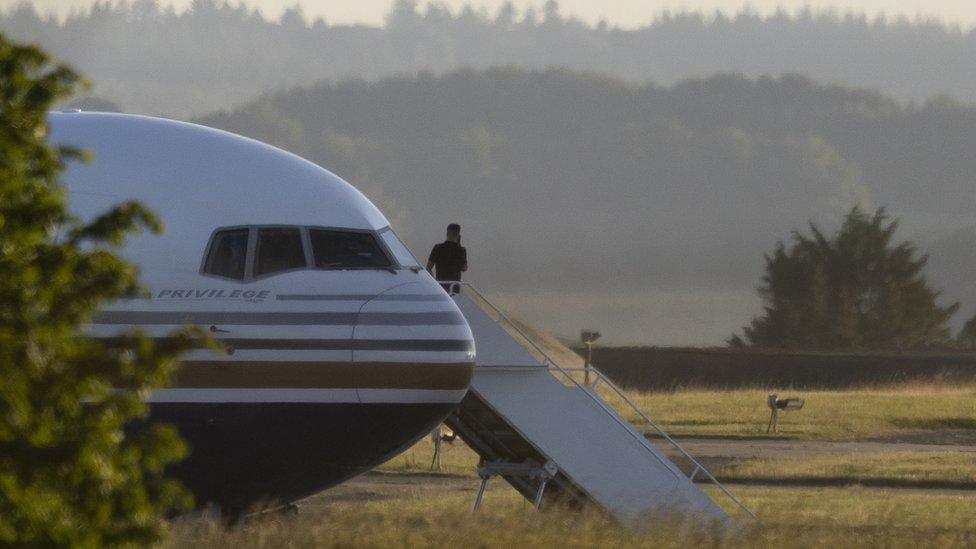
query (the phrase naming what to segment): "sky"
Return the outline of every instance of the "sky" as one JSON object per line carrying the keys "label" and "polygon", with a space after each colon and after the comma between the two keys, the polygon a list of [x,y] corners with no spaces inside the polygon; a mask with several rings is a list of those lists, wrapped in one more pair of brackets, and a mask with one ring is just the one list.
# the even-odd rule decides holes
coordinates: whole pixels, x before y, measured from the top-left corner
{"label": "sky", "polygon": [[[808,5],[815,10],[830,9],[840,12],[865,13],[872,17],[880,13],[893,17],[903,16],[913,19],[919,16],[969,28],[976,25],[976,2],[962,0],[773,0],[613,0],[558,0],[564,15],[572,15],[591,23],[604,19],[612,25],[628,28],[644,25],[663,11],[700,11],[711,13],[719,10],[732,14],[748,6],[754,11],[765,14],[773,13],[779,6],[792,13]],[[331,24],[362,23],[372,25],[380,25],[394,0],[243,0],[246,5],[259,7],[266,16],[277,17],[285,7],[300,4],[309,17],[322,17]],[[54,11],[63,15],[73,8],[89,6],[93,0],[28,0],[44,12]],[[472,5],[485,8],[492,14],[506,0],[470,0]],[[545,0],[511,0],[521,10],[533,5],[539,9]],[[465,0],[440,0],[440,3],[456,10],[469,2]],[[161,4],[171,3],[180,9],[189,5],[192,0],[159,0]],[[7,9],[25,0],[0,0],[0,7]],[[233,5],[242,0],[230,0]],[[427,0],[419,0],[422,6]]]}

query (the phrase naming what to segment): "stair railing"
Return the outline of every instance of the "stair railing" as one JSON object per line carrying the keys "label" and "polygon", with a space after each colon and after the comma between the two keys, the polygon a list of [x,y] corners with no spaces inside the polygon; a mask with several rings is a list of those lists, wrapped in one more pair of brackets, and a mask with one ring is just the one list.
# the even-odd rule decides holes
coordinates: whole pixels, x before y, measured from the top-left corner
{"label": "stair railing", "polygon": [[[754,513],[738,498],[720,482],[716,479],[714,475],[669,435],[634,403],[623,390],[599,369],[591,365],[587,368],[564,368],[559,365],[530,337],[513,321],[470,283],[459,282],[451,284],[452,289],[462,287],[472,293],[489,308],[496,317],[496,322],[506,324],[513,330],[544,359],[545,367],[560,374],[602,406],[611,406],[609,402],[599,397],[594,391],[599,382],[604,384],[645,423],[641,430],[645,433],[640,439],[643,444],[651,444],[645,439],[647,426],[654,430],[692,464],[694,468],[688,477],[693,483],[699,472],[703,475],[738,507],[754,519],[758,519]],[[595,381],[587,386],[578,382],[571,372],[588,372],[595,377]]]}

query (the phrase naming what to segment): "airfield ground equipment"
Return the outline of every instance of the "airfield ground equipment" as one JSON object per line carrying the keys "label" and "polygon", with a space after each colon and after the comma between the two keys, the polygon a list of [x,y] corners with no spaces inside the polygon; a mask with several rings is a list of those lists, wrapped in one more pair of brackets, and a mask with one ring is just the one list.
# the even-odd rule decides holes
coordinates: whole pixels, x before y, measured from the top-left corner
{"label": "airfield ground equipment", "polygon": [[442,425],[438,425],[430,434],[434,449],[430,470],[441,470],[441,462],[442,446],[443,442],[453,443],[458,435],[449,429],[445,429]]}
{"label": "airfield ground equipment", "polygon": [[[597,368],[562,368],[550,356],[472,286],[461,283],[454,299],[467,320],[475,338],[477,354],[475,373],[471,388],[459,407],[445,421],[481,458],[479,471],[482,481],[475,505],[479,506],[488,478],[499,475],[539,508],[558,503],[573,506],[595,504],[623,522],[632,524],[649,515],[682,513],[698,516],[707,521],[728,522],[730,517],[694,483],[698,479],[709,481],[742,512],[755,516],[703,466],[675,442]],[[688,461],[690,474],[683,473],[646,435],[660,436]]]}
{"label": "airfield ground equipment", "polygon": [[430,468],[430,470],[441,470],[441,450],[442,438],[440,425],[431,432],[431,440],[434,446],[434,452]]}
{"label": "airfield ground equipment", "polygon": [[533,504],[536,509],[540,508],[547,484],[554,478],[559,469],[550,461],[543,464],[538,464],[530,459],[520,463],[516,463],[505,461],[487,461],[482,458],[479,462],[477,470],[481,480],[474,505],[473,510],[478,512],[489,479],[493,476],[512,477],[517,477],[536,485],[535,494],[532,499]]}
{"label": "airfield ground equipment", "polygon": [[592,364],[592,358],[593,346],[595,343],[601,336],[600,332],[591,330],[584,330],[581,331],[581,341],[586,347],[586,355],[584,365],[584,385],[589,385],[590,374],[589,369]]}
{"label": "airfield ground equipment", "polygon": [[770,409],[770,417],[767,432],[777,432],[778,428],[778,414],[779,410],[798,410],[803,408],[805,402],[804,399],[797,397],[788,397],[783,399],[779,399],[776,393],[769,393],[767,400],[767,404]]}

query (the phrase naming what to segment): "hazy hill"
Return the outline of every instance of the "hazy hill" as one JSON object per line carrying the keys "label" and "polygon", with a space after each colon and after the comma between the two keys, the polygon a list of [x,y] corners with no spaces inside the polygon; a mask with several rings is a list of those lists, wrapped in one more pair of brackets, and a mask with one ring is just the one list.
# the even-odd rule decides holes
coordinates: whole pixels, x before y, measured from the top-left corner
{"label": "hazy hill", "polygon": [[[902,236],[933,242],[973,224],[973,178],[976,173],[976,108],[940,101],[907,108],[877,93],[817,84],[800,77],[750,79],[724,75],[660,88],[563,70],[533,71],[497,69],[324,84],[266,96],[241,108],[205,117],[200,121],[277,144],[320,163],[356,184],[381,205],[419,256],[424,256],[449,221],[461,222],[472,260],[472,277],[529,320],[568,335],[587,324],[604,331],[611,340],[636,343],[719,343],[754,313],[763,252],[811,219],[830,227],[851,204],[885,205],[905,222]],[[972,249],[970,237],[961,232],[939,249],[937,281],[945,281],[948,296],[976,296],[964,262],[941,261]]]}
{"label": "hazy hill", "polygon": [[[954,298],[963,301],[957,324],[976,315],[976,224],[955,231],[926,245],[929,253],[933,281],[939,286],[949,290]],[[976,194],[976,185],[974,185],[974,194]]]}
{"label": "hazy hill", "polygon": [[821,81],[879,89],[897,99],[925,99],[945,92],[966,101],[976,100],[976,34],[936,24],[806,12],[762,18],[746,11],[732,18],[685,14],[660,16],[646,27],[625,31],[603,25],[589,26],[560,14],[558,4],[550,1],[543,10],[520,13],[509,6],[490,14],[468,9],[454,14],[435,4],[419,6],[411,0],[393,2],[384,28],[333,26],[322,20],[307,21],[298,10],[288,10],[279,21],[269,21],[234,2],[232,7],[219,0],[196,0],[188,13],[177,13],[152,0],[97,4],[91,11],[60,22],[40,18],[27,3],[0,15],[0,30],[15,39],[35,41],[77,66],[96,83],[95,94],[119,103],[127,111],[175,115],[198,114],[230,106],[269,90],[329,78],[353,76],[370,78],[427,69],[440,72],[464,66],[481,67],[512,65],[533,68],[561,66],[616,75],[636,82],[651,80],[664,84],[720,72],[740,72],[748,75],[800,73]]}

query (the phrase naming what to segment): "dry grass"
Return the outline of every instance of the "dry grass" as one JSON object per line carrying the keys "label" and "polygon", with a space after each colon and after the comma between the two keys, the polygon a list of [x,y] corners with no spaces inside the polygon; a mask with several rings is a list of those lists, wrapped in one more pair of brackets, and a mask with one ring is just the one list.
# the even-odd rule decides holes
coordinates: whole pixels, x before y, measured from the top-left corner
{"label": "dry grass", "polygon": [[[913,441],[938,440],[945,432],[976,431],[976,389],[970,387],[958,388],[918,386],[905,389],[882,388],[840,392],[825,391],[789,393],[806,398],[806,406],[801,410],[781,413],[779,434],[765,433],[768,410],[764,404],[766,392],[759,390],[717,391],[686,391],[671,393],[645,393],[630,396],[671,434],[731,437],[787,437],[800,440],[838,439],[842,440],[897,439],[911,435]],[[867,454],[847,454],[799,459],[755,460],[733,463],[716,472],[726,479],[755,482],[764,481],[775,482],[844,483],[963,486],[976,484],[976,453],[924,452],[886,452]],[[380,467],[380,471],[420,473],[429,472],[434,448],[428,436],[414,446]],[[474,476],[478,456],[458,439],[454,444],[442,444],[442,474]]]}
{"label": "dry grass", "polygon": [[[839,540],[842,532],[867,531],[876,528],[890,529],[892,535],[905,530],[909,539],[919,532],[968,530],[972,535],[976,520],[972,512],[976,496],[956,493],[922,493],[909,491],[868,489],[856,487],[804,488],[789,487],[779,488],[737,486],[736,493],[757,515],[765,527],[815,531],[826,538]],[[706,488],[724,506],[725,502],[716,496],[714,489]],[[840,532],[830,533],[833,528]],[[844,546],[850,543],[839,543]]]}
{"label": "dry grass", "polygon": [[[976,488],[976,452],[943,452],[896,451],[886,452],[846,453],[811,457],[772,459],[751,459],[732,462],[711,471],[721,480],[731,482],[782,484],[893,486]],[[430,469],[433,447],[429,440],[425,439],[378,468],[379,472],[396,473],[424,473],[474,477],[478,456],[459,440],[452,444],[442,444],[442,468],[438,472]]]}
{"label": "dry grass", "polygon": [[[787,457],[779,459],[748,459],[729,463],[712,471],[718,478],[728,482],[808,485],[838,485],[945,487],[976,488],[976,452],[926,451],[895,451],[885,452],[846,453],[809,457]],[[379,472],[435,474],[475,477],[478,456],[461,441],[442,445],[441,471],[431,471],[430,466],[434,447],[426,438],[378,468]]]}
{"label": "dry grass", "polygon": [[442,443],[441,469],[437,471],[430,469],[434,452],[434,446],[429,437],[425,437],[410,448],[377,468],[380,472],[403,473],[433,473],[464,476],[475,476],[479,456],[458,438],[452,443]]}
{"label": "dry grass", "polygon": [[[738,528],[723,529],[675,519],[657,520],[636,531],[624,528],[597,512],[533,511],[524,499],[501,482],[494,483],[478,516],[469,513],[476,481],[468,491],[436,492],[421,478],[405,495],[374,501],[344,499],[304,510],[298,517],[271,517],[228,530],[207,519],[185,520],[174,525],[167,547],[389,547],[393,546],[462,547],[664,547],[695,546],[736,547],[799,546],[970,547],[976,545],[976,496],[953,493],[920,493],[848,488],[781,488],[737,486],[736,494],[761,517],[762,525],[740,520]],[[812,439],[850,439],[976,428],[976,389],[916,386],[911,389],[878,389],[839,392],[825,391],[797,393],[808,400],[804,409],[781,416],[782,435]],[[754,482],[805,481],[912,483],[974,482],[975,453],[899,452],[871,454],[850,454],[771,461],[746,461],[728,465],[720,475]],[[633,395],[661,423],[682,434],[765,436],[765,391],[745,390],[725,392],[707,390]],[[428,437],[378,469],[388,472],[428,472],[434,448]],[[442,474],[473,476],[477,456],[460,441],[443,445]]]}
{"label": "dry grass", "polygon": [[314,513],[304,513],[295,518],[271,517],[228,530],[205,519],[185,520],[173,525],[167,547],[232,547],[236,549],[272,547],[536,547],[567,546],[590,547],[666,547],[703,546],[748,547],[784,545],[802,547],[824,546],[963,547],[976,543],[976,525],[972,516],[973,498],[948,495],[891,494],[853,490],[819,489],[804,490],[754,489],[742,491],[745,501],[759,511],[764,525],[742,522],[738,528],[725,528],[672,518],[650,522],[640,530],[627,529],[596,512],[534,511],[510,490],[491,491],[481,512],[476,517],[469,513],[470,498],[465,495],[431,496],[419,488],[415,495],[383,501],[347,501],[334,503]]}
{"label": "dry grass", "polygon": [[[421,478],[402,496],[371,494],[385,499],[343,499],[306,506],[298,517],[269,516],[229,530],[209,519],[186,519],[173,524],[167,547],[225,547],[237,549],[273,547],[568,547],[773,547],[873,546],[892,547],[976,547],[976,496],[952,493],[922,493],[846,488],[804,488],[736,487],[736,494],[761,517],[761,524],[742,519],[731,529],[674,518],[654,520],[633,531],[594,511],[574,512],[557,509],[536,513],[521,496],[498,480],[489,491],[479,515],[469,513],[474,490],[438,492]],[[694,390],[630,395],[651,417],[670,432],[681,435],[749,437],[784,436],[799,439],[863,439],[960,430],[976,430],[976,387],[955,387],[933,384],[894,388],[880,387],[855,391],[779,391],[781,396],[794,395],[807,399],[805,409],[781,414],[779,435],[765,435],[767,390],[704,391]],[[720,472],[723,476],[755,481],[844,479],[847,483],[879,478],[909,482],[958,481],[976,482],[974,453],[897,452],[732,463]],[[378,469],[390,473],[429,473],[433,446],[427,437]],[[474,477],[477,455],[459,441],[443,445],[441,474]]]}
{"label": "dry grass", "polygon": [[750,460],[731,463],[713,472],[721,479],[739,482],[808,484],[842,484],[962,487],[976,487],[976,452],[873,452],[771,460]]}
{"label": "dry grass", "polygon": [[[926,385],[900,388],[882,388],[847,391],[778,391],[779,396],[799,396],[806,400],[804,409],[784,412],[779,415],[779,434],[766,434],[769,411],[766,402],[768,391],[753,389],[727,391],[707,390],[689,390],[673,392],[631,394],[630,396],[645,413],[672,435],[753,437],[778,436],[799,439],[825,439],[846,440],[891,437],[922,431],[961,430],[976,430],[976,387],[971,386],[958,388]],[[604,396],[633,421],[637,414],[628,413],[612,395]]]}

